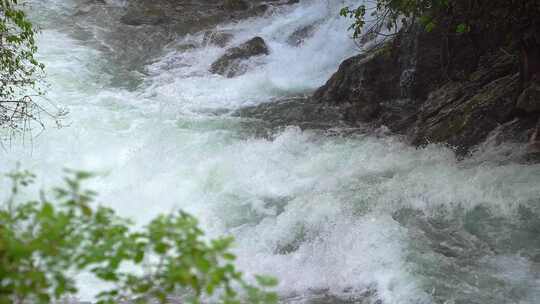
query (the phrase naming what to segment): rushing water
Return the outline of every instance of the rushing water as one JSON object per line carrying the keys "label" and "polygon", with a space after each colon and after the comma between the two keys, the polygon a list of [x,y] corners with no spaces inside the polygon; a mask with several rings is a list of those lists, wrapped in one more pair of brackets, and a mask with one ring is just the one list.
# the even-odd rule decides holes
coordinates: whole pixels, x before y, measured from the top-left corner
{"label": "rushing water", "polygon": [[[540,166],[512,164],[491,149],[459,162],[450,149],[438,146],[417,149],[406,145],[399,138],[361,135],[342,137],[301,130],[292,126],[276,132],[269,138],[257,138],[254,124],[230,115],[231,110],[285,96],[309,93],[325,82],[343,59],[359,52],[346,34],[347,22],[337,16],[343,1],[306,0],[267,16],[219,26],[234,33],[234,43],[259,35],[267,41],[272,54],[253,63],[253,68],[244,76],[228,79],[208,73],[209,64],[225,51],[217,47],[202,45],[202,34],[181,37],[145,66],[142,72],[126,72],[124,66],[112,66],[115,62],[103,47],[102,33],[114,30],[101,23],[85,22],[70,24],[79,1],[35,1],[34,19],[44,28],[39,40],[41,58],[46,64],[51,87],[47,96],[56,106],[69,108],[70,114],[63,129],[49,128],[30,143],[15,145],[3,152],[0,170],[9,171],[18,160],[39,176],[38,186],[43,188],[59,182],[64,167],[96,171],[101,175],[89,185],[100,193],[100,200],[142,224],[157,214],[180,208],[197,216],[210,236],[235,235],[239,266],[247,273],[266,273],[280,278],[278,290],[285,302],[298,303],[540,303]],[[299,47],[288,46],[286,39],[294,31],[308,24],[318,24],[316,32]],[[93,279],[83,277],[81,298],[89,300],[98,287]],[[139,85],[119,85],[119,74],[134,78]],[[123,1],[109,1],[110,6],[123,6]],[[197,45],[194,49],[182,48],[187,44]]]}

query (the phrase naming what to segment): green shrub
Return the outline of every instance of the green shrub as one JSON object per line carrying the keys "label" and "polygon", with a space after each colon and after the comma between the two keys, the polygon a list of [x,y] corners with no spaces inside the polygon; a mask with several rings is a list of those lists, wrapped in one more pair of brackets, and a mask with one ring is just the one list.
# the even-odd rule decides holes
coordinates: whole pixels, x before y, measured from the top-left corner
{"label": "green shrub", "polygon": [[[274,278],[256,276],[257,286],[247,283],[233,264],[235,257],[230,251],[233,238],[222,238],[206,241],[195,218],[183,212],[158,216],[142,229],[134,230],[132,223],[116,214],[112,209],[94,205],[95,193],[82,187],[80,183],[92,176],[86,172],[70,172],[63,187],[55,188],[52,201],[42,193],[38,200],[19,202],[18,198],[22,190],[33,181],[34,176],[28,172],[18,172],[8,175],[12,180],[11,196],[0,207],[0,304],[48,303],[78,292],[73,275],[82,271],[89,271],[102,281],[112,283],[114,288],[100,293],[97,297],[100,303],[116,303],[128,299],[135,303],[147,303],[151,301],[167,302],[168,297],[180,295],[186,302],[198,303],[205,297],[217,297],[211,302],[230,303],[277,303],[277,294],[263,290],[278,284]],[[142,274],[126,270],[134,265],[144,270]]]}
{"label": "green shrub", "polygon": [[439,26],[446,27],[445,31],[461,34],[473,31],[507,29],[515,35],[516,40],[520,39],[524,28],[537,24],[540,16],[540,2],[533,0],[510,1],[506,0],[378,0],[357,6],[356,8],[344,7],[339,14],[353,19],[352,29],[354,38],[358,38],[362,33],[370,30],[364,28],[366,24],[366,12],[372,12],[369,17],[370,28],[378,32],[382,29],[397,30],[403,24],[409,24],[416,21],[423,25],[426,30],[430,31]]}

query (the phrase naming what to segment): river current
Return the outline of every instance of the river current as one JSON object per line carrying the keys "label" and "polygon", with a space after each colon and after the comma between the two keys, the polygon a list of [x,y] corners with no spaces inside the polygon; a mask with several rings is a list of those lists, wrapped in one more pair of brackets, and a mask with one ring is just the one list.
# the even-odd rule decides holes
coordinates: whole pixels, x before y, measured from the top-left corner
{"label": "river current", "polygon": [[[284,97],[308,94],[327,81],[342,60],[360,52],[347,34],[348,20],[338,17],[340,7],[359,1],[301,1],[266,15],[219,27],[234,33],[232,45],[258,35],[266,39],[271,55],[256,59],[247,74],[230,79],[208,73],[208,67],[225,49],[204,44],[202,33],[177,38],[136,72],[119,64],[109,53],[102,35],[113,30],[102,20],[79,21],[73,17],[83,0],[33,0],[32,16],[42,29],[39,39],[39,55],[47,67],[48,91],[45,102],[70,110],[60,130],[51,125],[35,139],[2,150],[1,171],[10,171],[18,161],[38,175],[37,187],[44,188],[60,183],[64,168],[77,168],[99,173],[87,186],[99,192],[99,200],[142,225],[157,214],[182,209],[196,216],[209,236],[234,235],[239,266],[246,274],[263,273],[279,278],[278,292],[285,303],[477,303],[481,304],[540,303],[540,166],[507,162],[508,154],[521,147],[485,148],[463,160],[458,160],[451,148],[435,145],[419,148],[409,146],[396,136],[363,134],[338,136],[291,126],[273,131],[271,136],[257,136],[257,122],[231,115],[234,110]],[[299,46],[287,45],[287,39],[297,28],[316,23],[316,31]],[[81,276],[81,299],[89,301],[100,286],[91,277]],[[121,8],[126,2],[106,0],[108,5]]]}

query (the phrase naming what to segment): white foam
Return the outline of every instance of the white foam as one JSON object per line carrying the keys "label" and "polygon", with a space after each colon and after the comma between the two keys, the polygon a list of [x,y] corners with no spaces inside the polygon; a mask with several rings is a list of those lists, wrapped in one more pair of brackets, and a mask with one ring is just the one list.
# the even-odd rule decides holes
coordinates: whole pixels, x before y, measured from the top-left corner
{"label": "white foam", "polygon": [[[208,74],[207,68],[224,50],[210,47],[181,54],[170,53],[148,69],[153,73],[144,86],[134,91],[112,88],[107,85],[112,76],[103,72],[102,54],[57,31],[45,29],[40,39],[41,56],[47,64],[51,90],[47,96],[58,105],[70,108],[71,126],[58,130],[51,128],[34,141],[32,147],[15,147],[4,153],[0,169],[6,173],[18,160],[39,176],[38,188],[58,184],[64,167],[96,171],[102,175],[88,185],[100,192],[100,200],[141,224],[158,214],[181,208],[196,215],[209,236],[231,234],[237,237],[236,252],[242,269],[248,273],[265,273],[277,276],[281,283],[278,288],[282,296],[302,296],[320,290],[336,295],[359,294],[373,287],[384,303],[427,303],[431,300],[411,270],[414,266],[407,260],[408,232],[392,219],[392,213],[404,207],[415,207],[429,212],[441,206],[470,208],[483,203],[504,214],[512,213],[516,204],[537,199],[540,195],[540,166],[526,166],[514,164],[459,163],[451,150],[437,146],[418,149],[405,145],[398,138],[361,136],[348,138],[328,137],[291,127],[276,135],[275,139],[245,138],[237,118],[201,115],[199,110],[210,108],[234,108],[267,100],[280,95],[300,93],[316,88],[335,70],[342,59],[356,52],[346,34],[347,22],[335,16],[342,2],[301,1],[301,3],[274,15],[225,26],[235,33],[235,43],[256,35],[264,37],[272,52],[259,67],[238,78],[228,79]],[[320,23],[319,30],[301,47],[295,48],[285,45],[285,36],[310,23]],[[87,299],[96,291],[96,282],[89,279],[82,282],[82,298]]]}

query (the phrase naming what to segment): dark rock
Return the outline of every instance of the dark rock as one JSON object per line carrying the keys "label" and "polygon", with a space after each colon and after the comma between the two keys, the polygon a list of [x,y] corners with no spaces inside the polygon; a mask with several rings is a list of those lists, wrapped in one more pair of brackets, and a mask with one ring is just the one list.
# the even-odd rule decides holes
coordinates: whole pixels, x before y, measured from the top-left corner
{"label": "dark rock", "polygon": [[126,80],[126,85],[131,86],[132,78],[144,73],[145,65],[155,57],[161,55],[165,46],[184,34],[199,32],[205,29],[213,28],[218,24],[228,20],[230,14],[225,12],[220,7],[222,0],[209,0],[202,2],[183,0],[137,0],[127,1],[126,5],[119,5],[109,1],[103,3],[98,0],[91,1],[97,4],[89,5],[72,17],[72,24],[80,25],[82,30],[89,32],[85,35],[92,39],[97,36],[93,31],[95,23],[108,25],[99,29],[97,48],[105,54],[105,58],[111,61],[107,68],[117,68]]}
{"label": "dark rock", "polygon": [[540,159],[540,118],[539,118],[535,126],[531,131],[532,135],[531,136],[528,145],[528,151],[530,154],[534,154],[535,159]]}
{"label": "dark rock", "polygon": [[351,124],[369,123],[375,126],[384,125],[395,133],[406,134],[413,145],[423,145],[429,143],[445,143],[456,148],[458,154],[463,155],[482,142],[497,128],[516,119],[519,123],[513,128],[508,127],[505,137],[512,136],[524,143],[530,135],[531,121],[536,121],[540,107],[540,87],[535,83],[521,93],[516,57],[494,47],[477,50],[464,38],[455,36],[450,50],[441,50],[440,33],[427,33],[415,25],[401,31],[395,39],[366,53],[345,60],[334,75],[312,95],[314,102],[339,107],[346,121]]}
{"label": "dark rock", "polygon": [[255,16],[260,16],[264,15],[270,11],[271,11],[272,6],[268,4],[264,3],[253,7],[250,11],[250,13]]}
{"label": "dark rock", "polygon": [[207,31],[204,33],[203,42],[205,44],[212,44],[220,47],[224,47],[232,40],[233,36],[233,34],[228,32],[220,31]]}
{"label": "dark rock", "polygon": [[197,45],[192,43],[188,43],[186,44],[182,44],[175,46],[175,49],[178,51],[183,52],[192,50],[197,48]]}
{"label": "dark rock", "polygon": [[302,97],[290,98],[262,104],[256,106],[246,107],[235,112],[234,116],[256,119],[265,122],[270,129],[292,125],[296,125],[303,129],[326,129],[342,125],[342,115],[338,109],[330,106],[314,103],[311,99]]}
{"label": "dark rock", "polygon": [[242,0],[225,0],[223,6],[226,10],[233,10],[231,11],[240,10],[246,10],[249,8],[249,4],[246,1]]}
{"label": "dark rock", "polygon": [[158,10],[149,10],[143,11],[129,12],[125,15],[121,17],[120,21],[124,24],[133,26],[150,25],[158,25],[163,24],[167,22],[167,18],[163,13]]}
{"label": "dark rock", "polygon": [[524,143],[528,141],[532,137],[535,130],[536,124],[536,119],[529,117],[524,117],[522,118],[516,118],[512,120],[501,125],[497,128],[488,136],[493,142],[493,144],[498,145],[505,143]]}
{"label": "dark rock", "polygon": [[[224,10],[224,0],[207,0],[203,1],[185,0],[136,0],[124,1],[126,5],[119,5],[117,1],[93,0],[80,0],[72,16],[63,17],[58,15],[57,25],[68,28],[69,32],[73,32],[77,39],[82,39],[86,41],[93,40],[99,50],[105,54],[105,58],[111,62],[107,65],[107,69],[118,69],[117,74],[122,74],[121,79],[125,79],[125,85],[129,87],[142,81],[141,76],[145,73],[146,65],[162,53],[164,48],[169,45],[179,37],[216,28],[219,24],[233,22],[258,15],[257,7],[261,5],[278,6],[287,4],[285,0],[278,1],[268,0],[244,0],[251,8],[246,10]],[[96,30],[95,24],[107,25]],[[215,42],[223,45],[223,40]],[[124,85],[119,82],[115,85]]]}
{"label": "dark rock", "polygon": [[381,50],[368,55],[361,55],[350,58],[343,62],[336,73],[327,82],[324,86],[320,88],[314,93],[313,98],[316,102],[342,107],[345,119],[351,123],[360,122],[371,122],[378,118],[382,108],[381,103],[384,100],[388,100],[399,97],[399,70],[393,62],[393,58],[385,53]]}
{"label": "dark rock", "polygon": [[471,85],[465,85],[458,83],[445,86],[431,94],[421,109],[421,115],[416,123],[412,140],[414,144],[424,144],[434,142],[443,142],[456,147],[460,153],[466,152],[469,148],[482,142],[490,132],[500,124],[509,120],[515,105],[515,99],[519,85],[519,76],[515,74],[498,79],[482,88],[475,87]]}
{"label": "dark rock", "polygon": [[540,111],[540,84],[536,83],[532,83],[531,85],[524,90],[521,94],[518,99],[517,106],[518,108],[527,112],[536,112]]}
{"label": "dark rock", "polygon": [[260,37],[256,37],[236,47],[228,49],[227,52],[213,63],[210,68],[210,72],[228,77],[229,78],[241,75],[246,72],[246,66],[242,63],[246,60],[255,56],[268,55],[269,51],[265,41]]}

